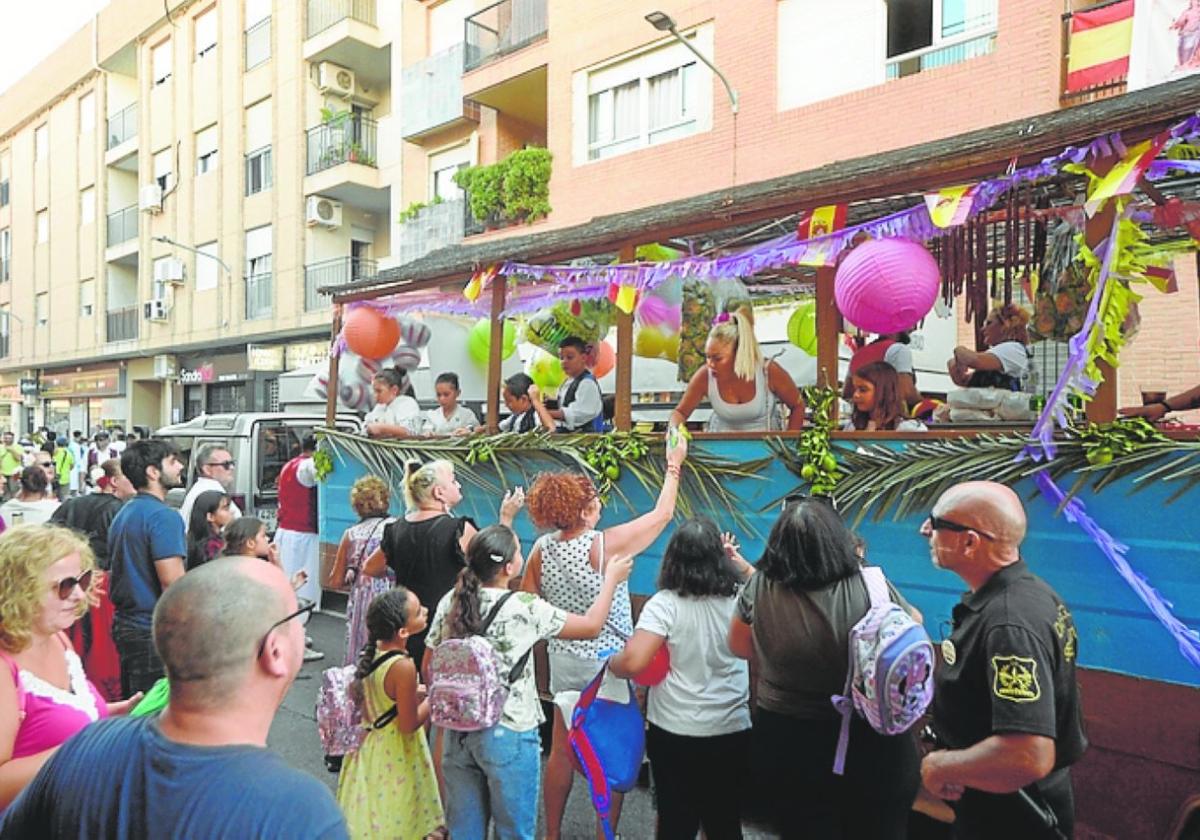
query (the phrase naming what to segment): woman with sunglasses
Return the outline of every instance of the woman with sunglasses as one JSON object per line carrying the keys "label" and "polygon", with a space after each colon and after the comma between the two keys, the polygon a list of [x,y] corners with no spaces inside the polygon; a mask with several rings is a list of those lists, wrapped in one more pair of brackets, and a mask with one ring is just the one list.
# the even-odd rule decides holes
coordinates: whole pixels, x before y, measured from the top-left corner
{"label": "woman with sunglasses", "polygon": [[87,541],[68,529],[50,525],[28,525],[11,528],[0,537],[0,810],[8,806],[61,744],[91,722],[110,715],[127,713],[141,698],[140,692],[124,702],[107,703],[84,673],[83,668],[65,633],[88,608],[94,561]]}
{"label": "woman with sunglasses", "polygon": [[[852,718],[844,776],[832,773],[841,720],[830,698],[843,692],[849,660],[848,645],[850,629],[868,612],[870,601],[854,539],[831,504],[814,496],[786,503],[771,531],[757,570],[741,593],[729,631],[729,646],[735,655],[755,659],[757,686],[751,754],[756,790],[783,837],[845,838],[851,840],[906,837],[908,815],[920,784],[918,753],[910,735],[880,736],[857,714]],[[889,583],[890,598],[911,613],[911,608]]]}

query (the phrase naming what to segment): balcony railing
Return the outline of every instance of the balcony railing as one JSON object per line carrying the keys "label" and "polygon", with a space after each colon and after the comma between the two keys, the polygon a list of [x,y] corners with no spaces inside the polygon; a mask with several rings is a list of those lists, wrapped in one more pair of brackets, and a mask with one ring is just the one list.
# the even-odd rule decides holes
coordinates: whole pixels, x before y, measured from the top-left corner
{"label": "balcony railing", "polygon": [[398,249],[401,264],[410,262],[440,248],[462,242],[468,219],[472,221],[464,199],[460,198],[426,206],[413,218],[403,223],[398,230],[399,244]]}
{"label": "balcony railing", "polygon": [[404,68],[402,72],[402,100],[405,104],[401,114],[401,135],[406,138],[416,137],[463,119],[479,120],[479,104],[463,100],[462,84],[464,44],[460,43],[445,50]]}
{"label": "balcony railing", "polygon": [[376,26],[376,15],[375,0],[307,0],[307,17],[306,38],[310,38],[329,28],[342,20],[349,18],[371,26]]}
{"label": "balcony railing", "polygon": [[356,280],[374,277],[377,273],[377,264],[375,260],[351,257],[344,257],[322,261],[305,267],[305,311],[312,311],[328,307],[331,302],[330,296],[318,292],[319,288],[346,284]]}
{"label": "balcony railing", "polygon": [[107,246],[111,247],[136,238],[138,234],[138,208],[135,204],[131,206],[107,215]]}
{"label": "balcony railing", "polygon": [[545,36],[547,32],[547,0],[501,0],[465,19],[465,34],[464,71],[469,71],[505,54],[516,50]]}
{"label": "balcony railing", "polygon": [[246,277],[246,305],[245,316],[246,320],[252,320],[271,317],[272,311],[272,274],[266,273]]}
{"label": "balcony railing", "polygon": [[140,312],[140,307],[135,305],[106,311],[106,342],[113,342],[137,339],[139,334]]}
{"label": "balcony railing", "polygon": [[957,39],[952,43],[945,43],[913,51],[887,59],[886,64],[886,79],[892,80],[939,67],[955,64],[992,53],[995,47],[996,34],[994,30],[980,34],[969,34]]}
{"label": "balcony railing", "polygon": [[0,282],[6,282],[10,280],[10,259],[2,257],[0,257]]}
{"label": "balcony railing", "polygon": [[109,117],[107,122],[108,128],[108,138],[107,149],[111,150],[137,135],[138,110],[137,103],[133,103],[118,113]]}
{"label": "balcony railing", "polygon": [[4,332],[0,332],[0,358],[8,358],[10,355],[10,337],[7,324],[4,324]]}
{"label": "balcony railing", "polygon": [[0,208],[8,205],[10,200],[9,191],[9,180],[6,179],[0,182]]}
{"label": "balcony railing", "polygon": [[[1060,105],[1072,106],[1109,98],[1125,93],[1127,89],[1127,73],[1097,84],[1076,90],[1067,91],[1068,67],[1070,51],[1071,28],[1073,15],[1070,11],[1062,15],[1062,47],[1060,97]],[[1082,12],[1112,4],[1113,0],[1107,0],[1077,11]]]}
{"label": "balcony railing", "polygon": [[369,117],[340,117],[307,130],[307,167],[306,174],[310,175],[344,163],[357,163],[373,167],[377,166],[377,123]]}

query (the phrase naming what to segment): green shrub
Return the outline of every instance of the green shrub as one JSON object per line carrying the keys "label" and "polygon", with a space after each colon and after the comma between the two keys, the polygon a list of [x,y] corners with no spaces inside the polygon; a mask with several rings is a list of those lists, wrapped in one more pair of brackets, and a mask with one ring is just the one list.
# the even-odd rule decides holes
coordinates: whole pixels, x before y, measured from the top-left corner
{"label": "green shrub", "polygon": [[529,147],[517,151],[497,163],[466,168],[455,174],[454,182],[467,192],[471,212],[475,219],[486,224],[523,221],[529,223],[550,214],[549,193],[552,155],[546,148]]}

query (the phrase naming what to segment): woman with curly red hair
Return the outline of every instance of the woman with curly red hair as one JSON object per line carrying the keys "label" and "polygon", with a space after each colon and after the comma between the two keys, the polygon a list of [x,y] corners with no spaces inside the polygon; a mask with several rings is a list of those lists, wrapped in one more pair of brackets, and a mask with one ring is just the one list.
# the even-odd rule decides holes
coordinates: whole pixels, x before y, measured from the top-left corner
{"label": "woman with curly red hair", "polygon": [[[686,456],[686,442],[681,436],[676,446],[668,447],[663,487],[653,510],[631,521],[596,531],[602,505],[591,479],[578,473],[550,473],[539,476],[528,491],[527,506],[533,523],[540,529],[553,529],[537,540],[530,554],[522,589],[537,594],[556,608],[584,615],[602,590],[606,563],[621,555],[635,555],[649,547],[661,534],[674,514],[682,466]],[[605,652],[620,650],[634,631],[627,583],[621,583],[616,591],[605,627],[597,638],[584,640],[549,639],[550,691],[557,696],[551,754],[547,762],[543,793],[546,818],[544,838],[558,840],[565,808],[573,780],[573,768],[562,709],[556,706],[559,693],[581,691],[600,669]],[[612,823],[615,827],[620,813],[620,794],[613,793]]]}

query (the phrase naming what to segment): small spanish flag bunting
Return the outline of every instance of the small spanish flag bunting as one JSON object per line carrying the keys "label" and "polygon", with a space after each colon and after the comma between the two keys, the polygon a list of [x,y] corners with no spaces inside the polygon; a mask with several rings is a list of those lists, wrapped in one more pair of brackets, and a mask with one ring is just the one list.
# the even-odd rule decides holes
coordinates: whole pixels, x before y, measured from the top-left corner
{"label": "small spanish flag bunting", "polygon": [[1089,217],[1094,215],[1103,205],[1105,201],[1119,195],[1127,195],[1134,190],[1139,179],[1167,141],[1168,137],[1166,132],[1158,137],[1145,141],[1129,149],[1125,157],[1111,168],[1108,173],[1093,181],[1085,206],[1085,211]]}
{"label": "small spanish flag bunting", "polygon": [[484,289],[495,277],[499,270],[499,264],[495,264],[476,272],[467,283],[463,290],[463,296],[468,300],[472,302],[478,299]]}
{"label": "small spanish flag bunting", "polygon": [[1128,74],[1134,23],[1134,0],[1122,0],[1093,9],[1072,13],[1067,67],[1066,92],[1070,93],[1106,83],[1124,79]]}
{"label": "small spanish flag bunting", "polygon": [[931,220],[938,227],[943,229],[957,226],[966,221],[971,212],[974,196],[974,185],[962,185],[942,189],[935,193],[925,194],[925,200]]}
{"label": "small spanish flag bunting", "polygon": [[846,224],[848,204],[835,204],[817,207],[810,211],[802,212],[798,223],[797,236],[802,241],[819,237],[844,228]]}
{"label": "small spanish flag bunting", "polygon": [[635,286],[618,283],[614,281],[609,283],[608,294],[608,300],[624,313],[631,314],[636,306],[639,298],[639,292]]}

